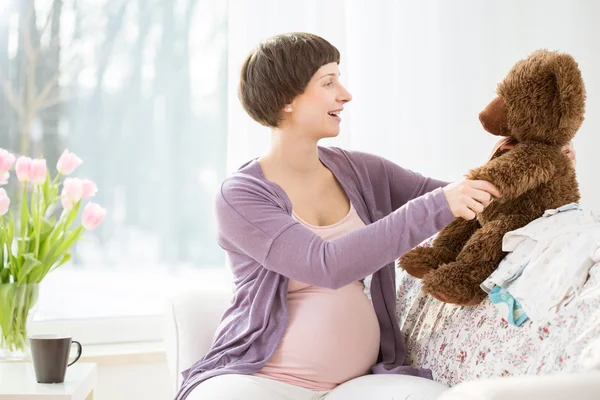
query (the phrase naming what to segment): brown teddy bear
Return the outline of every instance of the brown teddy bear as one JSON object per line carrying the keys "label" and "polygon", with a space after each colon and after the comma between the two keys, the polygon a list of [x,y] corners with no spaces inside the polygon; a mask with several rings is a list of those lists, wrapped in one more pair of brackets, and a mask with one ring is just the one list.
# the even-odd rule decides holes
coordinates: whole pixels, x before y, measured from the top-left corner
{"label": "brown teddy bear", "polygon": [[410,274],[423,280],[423,291],[444,302],[462,305],[476,305],[487,296],[479,286],[496,268],[506,253],[502,251],[502,240],[505,233],[517,229],[542,216],[545,210],[556,208],[572,202],[579,202],[580,196],[575,171],[571,161],[561,150],[574,136],[584,120],[586,94],[581,73],[576,62],[569,54],[539,50],[515,64],[497,88],[497,97],[480,113],[479,118],[485,130],[494,135],[507,137],[507,142],[514,142],[514,146],[501,147],[486,164],[469,172],[468,179],[489,181],[500,190],[502,197],[495,200],[473,220],[457,219],[440,232],[430,247],[417,247],[403,255],[398,264]]}

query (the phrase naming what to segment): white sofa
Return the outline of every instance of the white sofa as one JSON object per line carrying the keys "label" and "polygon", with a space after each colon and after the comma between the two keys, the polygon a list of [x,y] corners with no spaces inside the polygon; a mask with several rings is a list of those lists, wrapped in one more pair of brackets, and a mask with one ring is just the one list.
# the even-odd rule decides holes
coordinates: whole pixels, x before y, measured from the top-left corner
{"label": "white sofa", "polygon": [[[435,380],[452,387],[442,393],[428,394],[418,388],[407,389],[406,385],[398,385],[398,398],[406,398],[426,400],[441,400],[462,399],[469,400],[514,399],[576,400],[600,399],[600,372],[595,371],[595,361],[584,360],[588,357],[600,359],[600,338],[596,333],[599,326],[591,327],[589,332],[593,337],[587,341],[586,352],[592,352],[569,364],[589,363],[580,368],[565,368],[561,371],[552,366],[540,369],[537,375],[521,365],[509,372],[502,363],[506,362],[505,354],[511,353],[510,349],[502,349],[503,344],[496,343],[500,350],[496,363],[490,353],[483,363],[480,357],[470,357],[462,353],[476,352],[484,340],[468,341],[465,337],[478,336],[471,323],[464,323],[468,319],[479,321],[482,313],[491,317],[498,312],[491,303],[485,302],[479,307],[465,308],[442,304],[419,293],[419,281],[400,273],[398,302],[399,320],[403,333],[407,336],[408,360],[414,364],[432,368]],[[180,387],[181,373],[205,354],[211,344],[212,338],[221,316],[230,301],[231,293],[226,291],[182,293],[170,301],[166,315],[166,350],[174,388]],[[444,335],[454,336],[454,342],[463,346],[469,342],[469,347],[454,353],[443,353],[453,346],[439,346],[437,341],[449,341]],[[514,346],[516,337],[522,336],[535,328],[515,327],[506,342],[506,346]],[[532,357],[526,362],[532,366],[540,361],[540,357]],[[502,319],[496,315],[496,321],[491,323],[488,328],[494,330],[495,323],[501,323]],[[545,347],[545,353],[552,353],[552,348]],[[556,355],[565,349],[554,348]],[[495,330],[510,329],[503,325]],[[535,347],[529,338],[523,340]],[[542,338],[552,344],[550,337]],[[530,348],[531,353],[539,352],[534,348]],[[460,333],[463,328],[467,330],[467,334]],[[479,368],[487,362],[487,368]],[[577,319],[577,315],[566,317]],[[488,368],[499,364],[498,368]],[[479,325],[485,331],[486,327]],[[594,345],[597,351],[594,355]]]}

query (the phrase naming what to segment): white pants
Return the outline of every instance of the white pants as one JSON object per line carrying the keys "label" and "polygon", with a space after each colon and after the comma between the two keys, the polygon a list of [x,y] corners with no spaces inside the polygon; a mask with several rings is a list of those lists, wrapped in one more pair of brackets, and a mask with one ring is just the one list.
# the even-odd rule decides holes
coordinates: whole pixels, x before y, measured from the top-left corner
{"label": "white pants", "polygon": [[342,400],[386,400],[410,398],[412,400],[428,400],[435,399],[448,388],[441,384],[427,379],[402,375],[368,375],[356,378],[342,384],[330,391],[315,391],[270,379],[248,375],[241,375],[227,374],[208,379],[197,386],[187,398],[187,400]]}

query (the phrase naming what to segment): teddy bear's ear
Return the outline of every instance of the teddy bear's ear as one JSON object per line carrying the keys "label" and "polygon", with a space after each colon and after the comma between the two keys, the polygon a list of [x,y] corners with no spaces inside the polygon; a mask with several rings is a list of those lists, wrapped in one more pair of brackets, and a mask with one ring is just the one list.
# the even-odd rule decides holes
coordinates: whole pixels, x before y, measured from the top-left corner
{"label": "teddy bear's ear", "polygon": [[512,136],[520,141],[527,140],[532,140],[556,144],[565,144],[572,139],[583,121],[585,110],[585,89],[580,70],[574,59],[570,55],[546,50],[538,50],[525,59],[516,63],[505,78],[498,86],[497,94],[505,100],[507,124]]}
{"label": "teddy bear's ear", "polygon": [[561,116],[559,128],[562,130],[567,130],[574,129],[573,136],[583,122],[585,110],[586,93],[584,84],[581,73],[577,64],[573,57],[567,54],[557,54],[553,61],[553,68],[557,87],[559,106],[561,112]]}

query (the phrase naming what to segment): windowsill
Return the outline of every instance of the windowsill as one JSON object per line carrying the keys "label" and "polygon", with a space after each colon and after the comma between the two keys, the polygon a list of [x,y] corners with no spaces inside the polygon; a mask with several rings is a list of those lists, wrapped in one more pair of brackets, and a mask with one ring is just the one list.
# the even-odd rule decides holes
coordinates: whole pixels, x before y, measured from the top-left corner
{"label": "windowsill", "polygon": [[[82,355],[77,362],[94,363],[103,366],[123,366],[145,364],[161,363],[166,362],[166,357],[163,342],[140,342],[138,343],[127,343],[96,345],[84,345]],[[24,360],[11,360],[8,362],[31,362],[31,358]]]}
{"label": "windowsill", "polygon": [[127,343],[84,346],[83,353],[79,361],[95,363],[101,366],[118,366],[140,364],[149,364],[166,362],[166,357],[163,342],[140,342],[138,343]]}

